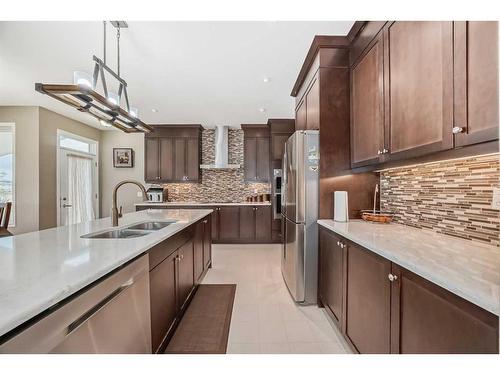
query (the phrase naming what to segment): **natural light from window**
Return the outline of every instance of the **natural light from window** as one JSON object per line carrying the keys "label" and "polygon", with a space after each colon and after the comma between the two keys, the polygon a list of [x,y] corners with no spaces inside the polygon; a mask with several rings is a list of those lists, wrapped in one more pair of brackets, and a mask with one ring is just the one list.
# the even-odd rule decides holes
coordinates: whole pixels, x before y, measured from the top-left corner
{"label": "natural light from window", "polygon": [[0,123],[0,203],[13,202],[13,206],[9,223],[9,226],[13,226],[15,222],[15,206],[14,202],[15,196],[15,149],[15,126],[11,123]]}

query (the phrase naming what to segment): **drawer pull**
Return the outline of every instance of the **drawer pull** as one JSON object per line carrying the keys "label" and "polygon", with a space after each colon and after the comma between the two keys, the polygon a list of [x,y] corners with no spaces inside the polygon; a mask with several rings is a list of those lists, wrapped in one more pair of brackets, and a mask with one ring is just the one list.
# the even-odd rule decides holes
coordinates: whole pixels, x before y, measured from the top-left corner
{"label": "drawer pull", "polygon": [[397,276],[392,274],[388,274],[388,278],[390,282],[392,282],[396,281],[398,277]]}

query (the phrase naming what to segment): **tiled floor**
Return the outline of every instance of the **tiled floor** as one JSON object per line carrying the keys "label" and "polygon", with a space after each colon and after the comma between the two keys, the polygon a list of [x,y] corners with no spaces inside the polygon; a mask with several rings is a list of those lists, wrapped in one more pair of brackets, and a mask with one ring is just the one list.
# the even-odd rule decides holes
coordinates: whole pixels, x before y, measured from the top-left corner
{"label": "tiled floor", "polygon": [[280,257],[281,251],[279,245],[213,245],[213,268],[208,271],[203,283],[236,283],[237,287],[229,337],[228,353],[317,353],[342,354],[351,352],[340,333],[329,321],[324,310],[314,306],[299,306],[294,303],[283,281],[280,268]]}

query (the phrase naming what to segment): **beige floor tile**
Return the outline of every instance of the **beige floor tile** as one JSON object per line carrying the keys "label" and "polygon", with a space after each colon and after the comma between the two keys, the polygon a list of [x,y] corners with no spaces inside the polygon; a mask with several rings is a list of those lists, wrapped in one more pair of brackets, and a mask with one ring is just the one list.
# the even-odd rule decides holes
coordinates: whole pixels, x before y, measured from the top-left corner
{"label": "beige floor tile", "polygon": [[323,343],[319,343],[319,345],[323,354],[347,354],[349,353],[340,343],[336,342],[321,342]]}
{"label": "beige floor tile", "polygon": [[295,354],[323,354],[322,348],[320,343],[308,342],[297,342],[295,343],[290,343],[291,347],[291,352]]}
{"label": "beige floor tile", "polygon": [[229,343],[228,345],[227,354],[259,354],[260,352],[260,345],[257,343]]}
{"label": "beige floor tile", "polygon": [[283,342],[287,341],[287,336],[284,324],[281,320],[267,320],[263,321],[261,320],[258,327],[260,343],[264,343]]}
{"label": "beige floor tile", "polygon": [[291,348],[289,343],[287,342],[280,342],[278,343],[260,343],[260,353],[263,354],[290,354],[291,352]]}
{"label": "beige floor tile", "polygon": [[229,338],[229,342],[234,343],[259,343],[259,331],[255,328],[255,323],[251,322],[233,322],[230,327]]}
{"label": "beige floor tile", "polygon": [[307,322],[303,320],[298,320],[294,321],[288,320],[284,322],[285,326],[287,338],[289,343],[298,342],[314,342],[316,341],[311,329]]}

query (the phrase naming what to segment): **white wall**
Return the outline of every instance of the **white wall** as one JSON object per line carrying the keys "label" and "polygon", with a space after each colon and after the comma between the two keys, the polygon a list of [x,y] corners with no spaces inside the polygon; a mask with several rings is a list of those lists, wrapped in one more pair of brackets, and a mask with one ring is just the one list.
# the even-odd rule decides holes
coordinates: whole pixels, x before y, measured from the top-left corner
{"label": "white wall", "polygon": [[[122,180],[131,179],[136,180],[144,184],[144,134],[128,134],[121,131],[101,131],[100,152],[100,159],[101,213],[101,217],[109,217],[112,204],[112,191],[115,185]],[[118,206],[123,205],[123,213],[135,211],[134,203],[142,201],[142,197],[136,197],[139,190],[135,185],[130,184],[121,187],[118,193]],[[123,148],[131,147],[134,151],[134,168],[113,168],[113,148]]]}

